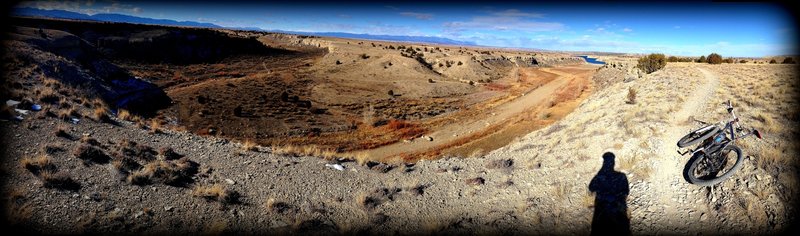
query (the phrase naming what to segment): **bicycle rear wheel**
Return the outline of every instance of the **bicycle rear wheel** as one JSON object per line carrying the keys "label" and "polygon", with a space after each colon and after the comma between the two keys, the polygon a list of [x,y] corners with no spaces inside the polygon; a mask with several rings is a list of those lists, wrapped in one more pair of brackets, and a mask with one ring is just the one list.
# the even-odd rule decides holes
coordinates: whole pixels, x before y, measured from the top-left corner
{"label": "bicycle rear wheel", "polygon": [[743,155],[741,149],[734,145],[729,145],[718,152],[708,155],[702,153],[698,153],[693,156],[687,164],[684,174],[688,182],[702,186],[709,186],[714,185],[730,177],[742,167],[743,159]]}
{"label": "bicycle rear wheel", "polygon": [[713,125],[709,125],[701,128],[697,130],[691,132],[683,137],[678,141],[677,146],[681,148],[696,144],[701,141],[706,139],[719,132],[721,130],[717,126]]}

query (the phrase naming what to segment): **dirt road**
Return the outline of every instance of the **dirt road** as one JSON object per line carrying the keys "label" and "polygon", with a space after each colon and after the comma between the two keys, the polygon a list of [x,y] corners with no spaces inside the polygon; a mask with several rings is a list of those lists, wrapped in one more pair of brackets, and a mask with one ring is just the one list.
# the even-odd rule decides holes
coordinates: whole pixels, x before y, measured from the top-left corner
{"label": "dirt road", "polygon": [[[676,143],[680,138],[691,130],[697,126],[692,123],[686,121],[692,116],[696,116],[706,105],[706,103],[714,93],[719,83],[717,76],[702,68],[693,68],[702,72],[705,82],[701,84],[693,91],[686,91],[691,93],[681,109],[672,115],[668,123],[668,127],[661,137],[663,144],[658,151],[655,164],[659,169],[652,178],[652,183],[660,183],[660,187],[654,188],[653,201],[654,205],[662,209],[664,213],[662,216],[673,216],[685,212],[696,210],[692,205],[683,205],[675,201],[681,195],[692,185],[688,183],[682,177],[683,170],[688,157],[679,155],[676,151],[677,149]],[[641,220],[651,223],[668,221],[673,219],[650,218]],[[663,229],[667,232],[674,229]],[[646,225],[649,223],[641,222]]]}
{"label": "dirt road", "polygon": [[[552,81],[536,88],[515,99],[482,112],[483,116],[472,119],[445,125],[425,135],[425,137],[416,139],[409,142],[400,142],[393,144],[366,151],[371,160],[381,160],[404,153],[411,153],[428,151],[448,144],[454,142],[463,137],[480,132],[494,125],[502,123],[507,120],[523,114],[527,110],[545,102],[557,91],[567,85],[577,77],[573,74],[549,68],[543,68],[539,70],[558,75],[558,77]],[[520,73],[530,73],[521,68]],[[427,137],[432,138],[431,142]],[[518,76],[518,72],[513,74]]]}

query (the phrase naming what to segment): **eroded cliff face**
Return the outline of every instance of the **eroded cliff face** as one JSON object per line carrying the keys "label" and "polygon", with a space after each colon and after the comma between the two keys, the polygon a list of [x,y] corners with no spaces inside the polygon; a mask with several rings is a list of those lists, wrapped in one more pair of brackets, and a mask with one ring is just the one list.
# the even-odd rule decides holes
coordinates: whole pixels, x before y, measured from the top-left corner
{"label": "eroded cliff face", "polygon": [[[86,41],[77,36],[70,33],[58,30],[39,28],[17,27],[9,35],[9,40],[4,42],[7,50],[4,60],[14,62],[11,66],[6,67],[6,76],[15,76],[22,77],[25,82],[33,87],[46,80],[54,80],[65,86],[58,93],[69,93],[70,89],[76,93],[85,95],[87,99],[98,98],[116,109],[125,109],[137,114],[148,115],[170,104],[170,100],[163,91],[153,84],[145,80],[132,76],[125,70],[113,64],[98,50]],[[23,89],[24,86],[14,84],[7,87]],[[22,97],[9,97],[13,99],[26,99]]]}
{"label": "eroded cliff face", "polygon": [[[145,63],[189,64],[194,63],[213,63],[230,56],[243,54],[262,55],[274,55],[290,53],[292,51],[265,46],[254,37],[232,35],[221,30],[213,30],[196,28],[155,26],[151,25],[121,24],[69,21],[50,21],[42,19],[20,18],[15,21],[15,25],[24,27],[48,29],[62,31],[74,35],[107,57],[116,60],[130,60]],[[66,42],[60,44],[65,48],[71,48],[70,44]],[[74,43],[74,38],[67,41]]]}

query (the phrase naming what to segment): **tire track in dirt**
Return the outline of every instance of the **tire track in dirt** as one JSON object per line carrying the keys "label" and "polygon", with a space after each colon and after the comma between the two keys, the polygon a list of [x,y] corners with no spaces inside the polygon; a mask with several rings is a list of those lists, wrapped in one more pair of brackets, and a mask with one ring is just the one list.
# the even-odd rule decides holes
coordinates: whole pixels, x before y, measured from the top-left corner
{"label": "tire track in dirt", "polygon": [[389,157],[403,153],[412,153],[429,150],[444,145],[471,134],[477,133],[493,124],[497,124],[520,114],[529,108],[534,107],[546,101],[559,89],[568,85],[570,81],[574,80],[576,76],[568,73],[547,69],[542,70],[547,72],[557,74],[558,78],[546,84],[531,91],[520,97],[486,111],[485,114],[491,114],[484,117],[462,122],[450,124],[428,133],[427,136],[433,137],[433,141],[417,141],[408,143],[400,142],[377,148],[366,151],[371,160],[384,160]]}
{"label": "tire track in dirt", "polygon": [[[696,88],[686,100],[681,109],[677,112],[673,114],[668,122],[669,127],[666,129],[661,138],[662,144],[658,150],[656,159],[654,165],[658,170],[651,180],[654,185],[654,194],[655,198],[651,204],[655,204],[656,207],[663,207],[663,216],[669,217],[683,215],[696,207],[691,204],[683,205],[672,200],[680,197],[691,184],[687,183],[683,178],[683,169],[688,158],[677,153],[677,148],[676,144],[679,139],[694,127],[687,120],[705,107],[707,102],[714,93],[719,84],[719,80],[716,75],[702,68],[694,67],[703,74],[704,82]],[[655,220],[657,225],[674,226],[678,223],[670,220],[682,220],[680,219],[665,219],[652,218],[644,220]]]}

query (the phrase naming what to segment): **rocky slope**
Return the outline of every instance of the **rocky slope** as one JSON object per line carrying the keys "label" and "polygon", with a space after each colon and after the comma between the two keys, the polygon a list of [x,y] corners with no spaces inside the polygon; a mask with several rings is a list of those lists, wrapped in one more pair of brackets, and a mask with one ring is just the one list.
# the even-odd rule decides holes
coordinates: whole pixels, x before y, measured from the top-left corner
{"label": "rocky slope", "polygon": [[[267,233],[381,233],[404,234],[431,233],[498,234],[586,234],[592,230],[593,214],[621,212],[633,233],[772,233],[785,231],[793,219],[791,202],[795,195],[774,190],[775,177],[748,166],[723,184],[712,188],[694,186],[683,181],[679,171],[686,159],[674,154],[663,157],[662,151],[674,148],[675,137],[664,137],[664,130],[671,129],[671,113],[684,109],[686,101],[694,96],[683,92],[712,82],[703,71],[711,71],[724,79],[724,72],[692,65],[670,65],[666,69],[628,83],[617,82],[591,96],[574,112],[550,127],[533,133],[506,147],[480,158],[448,158],[396,166],[374,163],[364,165],[317,158],[274,155],[269,148],[247,147],[226,140],[171,131],[151,132],[124,121],[114,125],[86,120],[74,125],[38,113],[20,122],[8,121],[0,123],[6,136],[2,164],[7,218],[16,227],[34,232],[78,233],[82,232],[197,233],[232,232]],[[135,150],[170,148],[196,164],[197,172],[189,172],[187,185],[164,184],[154,177],[151,182],[133,184],[121,164],[88,161],[80,157],[81,146],[91,145],[116,160],[128,156],[147,167],[151,163],[175,163],[168,151],[153,155],[149,163],[141,156],[148,152],[121,152],[128,143],[122,138],[137,143]],[[600,172],[604,157],[617,159],[612,169],[623,174],[628,185],[609,180],[606,184],[620,186],[627,195],[619,208],[607,209],[608,205],[598,206],[598,196],[604,187],[591,187],[590,183]],[[55,169],[68,175],[73,184],[52,185],[53,178],[34,173],[24,164],[41,155],[47,155]],[[639,91],[635,104],[625,104],[627,87]],[[214,184],[223,197],[206,192]],[[782,158],[790,157],[797,150],[792,146]],[[753,166],[751,156],[744,165]],[[669,105],[650,106],[656,102]],[[788,70],[786,76],[797,76]]]}

